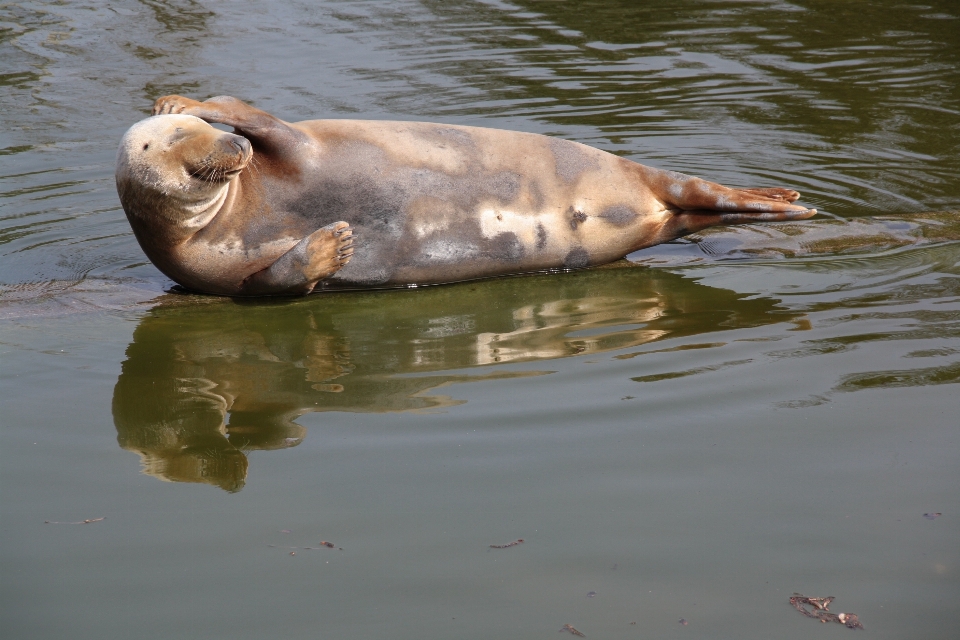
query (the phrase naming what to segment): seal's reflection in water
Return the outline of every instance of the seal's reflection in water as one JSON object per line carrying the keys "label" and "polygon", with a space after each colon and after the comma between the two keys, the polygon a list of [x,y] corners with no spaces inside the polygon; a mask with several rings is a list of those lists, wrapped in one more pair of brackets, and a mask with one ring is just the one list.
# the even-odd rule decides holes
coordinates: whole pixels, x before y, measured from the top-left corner
{"label": "seal's reflection in water", "polygon": [[[244,486],[248,450],[296,447],[307,433],[294,419],[311,411],[391,412],[434,409],[463,402],[430,391],[450,383],[541,374],[486,365],[538,361],[632,347],[666,338],[781,322],[789,318],[773,301],[700,285],[677,275],[622,263],[579,273],[508,278],[417,290],[325,294],[292,301],[238,303],[230,300],[169,294],[138,324],[114,392],[113,413],[120,446],[142,455],[144,472],[164,480],[209,483],[234,492]],[[475,375],[462,370],[478,367]]]}

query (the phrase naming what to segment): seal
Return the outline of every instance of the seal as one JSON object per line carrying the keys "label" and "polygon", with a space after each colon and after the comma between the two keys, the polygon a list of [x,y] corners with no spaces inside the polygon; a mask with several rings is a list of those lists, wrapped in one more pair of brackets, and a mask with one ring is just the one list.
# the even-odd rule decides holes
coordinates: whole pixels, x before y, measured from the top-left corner
{"label": "seal", "polygon": [[[631,252],[713,226],[809,218],[817,211],[793,204],[800,194],[785,188],[734,189],[683,174],[651,168],[578,143],[529,133],[430,123],[328,119],[288,123],[232,97],[217,97],[201,102],[178,96],[158,98],[152,116],[130,127],[118,149],[116,179],[119,196],[136,237],[149,259],[166,275],[189,290],[229,296],[298,295],[333,289],[398,287],[452,282],[551,269],[575,269],[612,262]],[[211,124],[233,127],[231,134]]]}

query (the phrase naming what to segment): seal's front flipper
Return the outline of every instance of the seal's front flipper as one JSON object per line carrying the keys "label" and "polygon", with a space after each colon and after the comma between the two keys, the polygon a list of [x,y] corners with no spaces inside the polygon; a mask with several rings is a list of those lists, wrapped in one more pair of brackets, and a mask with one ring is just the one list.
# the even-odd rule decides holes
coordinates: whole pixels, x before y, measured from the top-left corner
{"label": "seal's front flipper", "polygon": [[153,106],[151,115],[178,114],[197,115],[189,112],[195,110],[203,107],[203,103],[192,99],[177,95],[168,95],[157,99]]}
{"label": "seal's front flipper", "polygon": [[228,96],[217,96],[201,102],[178,95],[168,95],[155,100],[151,115],[176,114],[192,115],[210,123],[217,123],[233,127],[238,133],[254,140],[262,146],[279,148],[286,144],[291,148],[297,148],[295,143],[303,142],[301,133],[292,128],[285,122],[236,98]]}
{"label": "seal's front flipper", "polygon": [[217,96],[202,102],[177,95],[169,95],[156,99],[151,115],[176,114],[193,115],[207,122],[222,124],[255,134],[256,130],[270,130],[278,127],[288,128],[285,123],[271,115],[230,96]]}
{"label": "seal's front flipper", "polygon": [[291,249],[285,253],[270,266],[246,278],[241,285],[240,295],[249,296],[276,295],[304,295],[311,292],[319,281],[334,274],[346,265],[353,254],[353,237],[351,227],[345,222],[340,221],[326,226],[304,238]]}

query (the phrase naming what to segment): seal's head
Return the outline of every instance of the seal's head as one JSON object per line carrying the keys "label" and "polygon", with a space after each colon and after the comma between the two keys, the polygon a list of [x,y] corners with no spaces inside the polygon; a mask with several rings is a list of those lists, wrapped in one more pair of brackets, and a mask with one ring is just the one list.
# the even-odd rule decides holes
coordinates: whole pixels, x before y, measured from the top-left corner
{"label": "seal's head", "polygon": [[217,211],[225,198],[229,184],[248,164],[252,157],[252,146],[245,137],[222,131],[194,116],[169,114],[150,117],[133,125],[122,138],[117,155],[116,180],[121,202],[129,218],[150,225],[172,225],[182,231],[203,227]]}

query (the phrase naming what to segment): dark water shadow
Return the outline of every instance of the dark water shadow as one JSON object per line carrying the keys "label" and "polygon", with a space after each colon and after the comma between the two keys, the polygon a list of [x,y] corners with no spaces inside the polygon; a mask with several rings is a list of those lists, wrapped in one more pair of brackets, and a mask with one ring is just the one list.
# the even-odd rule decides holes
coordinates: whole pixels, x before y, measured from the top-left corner
{"label": "dark water shadow", "polygon": [[545,364],[557,358],[628,348],[660,340],[786,321],[794,317],[768,298],[743,296],[728,290],[704,286],[672,273],[621,264],[574,274],[519,277],[408,291],[357,292],[319,295],[300,300],[239,304],[232,301],[185,295],[168,295],[139,322],[114,391],[113,413],[120,446],[141,455],[145,473],[167,480],[208,483],[233,492],[243,487],[247,468],[246,451],[294,447],[306,437],[306,430],[294,421],[301,414],[320,411],[391,412],[434,410],[463,403],[437,390],[455,383],[546,374],[550,371],[505,365],[513,363]]}

